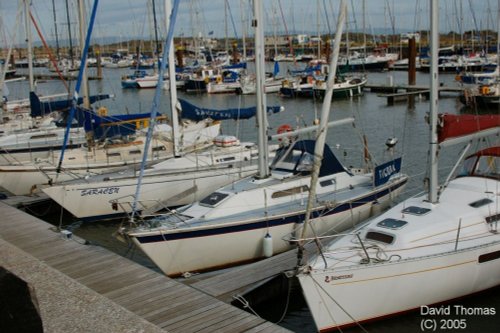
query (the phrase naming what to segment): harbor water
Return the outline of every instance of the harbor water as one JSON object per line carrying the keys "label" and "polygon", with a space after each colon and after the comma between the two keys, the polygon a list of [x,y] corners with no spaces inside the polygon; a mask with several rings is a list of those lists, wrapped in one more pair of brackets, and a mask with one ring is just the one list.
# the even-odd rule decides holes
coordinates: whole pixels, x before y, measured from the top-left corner
{"label": "harbor water", "polygon": [[[410,108],[406,101],[389,106],[386,99],[373,92],[366,91],[362,96],[333,101],[331,115],[332,120],[355,117],[355,127],[349,126],[335,127],[328,131],[327,142],[340,160],[347,166],[361,166],[364,160],[363,151],[363,139],[365,135],[374,164],[380,164],[395,156],[403,156],[403,171],[410,176],[409,185],[400,200],[424,190],[424,180],[427,175],[427,152],[429,132],[426,116],[429,110],[429,103],[423,96],[415,98],[414,106]],[[470,308],[494,308],[497,314],[492,316],[468,315],[449,316],[445,315],[428,316],[423,310],[345,330],[345,332],[423,332],[422,321],[428,318],[440,320],[465,319],[466,327],[458,328],[441,328],[436,331],[457,332],[496,332],[500,327],[500,287],[476,295],[455,301],[451,304]],[[120,221],[101,221],[85,224],[61,212],[44,218],[55,224],[68,228],[80,237],[140,263],[154,270],[159,270],[140,251],[117,240],[113,235],[120,225]],[[104,69],[103,80],[90,81],[90,93],[110,93],[116,95],[113,99],[100,102],[108,109],[108,114],[150,112],[155,90],[121,89],[120,77],[132,70],[126,69]],[[261,316],[295,332],[315,332],[315,326],[299,288],[291,288],[290,293],[251,309]],[[285,112],[268,115],[269,134],[274,134],[280,125],[288,124],[294,127],[304,127],[312,124],[321,112],[322,101],[311,99],[288,99],[270,93],[267,97],[267,105],[281,105],[285,107]],[[256,106],[256,96],[192,94],[179,92],[179,97],[199,106],[214,108],[231,108]],[[242,141],[257,141],[255,118],[241,121],[224,120],[221,127],[224,134],[235,135]],[[456,114],[481,112],[473,109],[464,108],[458,99],[457,93],[442,93],[439,103],[439,112]],[[391,72],[367,73],[369,84],[406,84],[407,72]],[[441,182],[445,179],[458,158],[461,146],[445,148],[440,154],[439,165]],[[38,82],[38,93],[45,94],[61,92],[63,86],[56,82]],[[25,82],[15,82],[9,89],[11,93],[10,99],[26,97],[28,89]],[[160,112],[168,115],[170,111],[168,91],[162,91]],[[454,74],[443,75],[439,79],[444,86],[457,86]],[[417,73],[417,85],[428,86],[429,74]],[[387,138],[397,137],[398,141],[394,151],[388,149],[385,143]],[[32,211],[34,215],[43,211]]]}

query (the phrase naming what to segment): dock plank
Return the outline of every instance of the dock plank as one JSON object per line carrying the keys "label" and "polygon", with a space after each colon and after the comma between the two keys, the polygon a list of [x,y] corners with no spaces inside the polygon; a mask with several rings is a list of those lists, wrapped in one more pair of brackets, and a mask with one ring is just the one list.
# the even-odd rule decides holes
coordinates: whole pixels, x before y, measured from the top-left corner
{"label": "dock plank", "polygon": [[235,312],[233,317],[224,319],[213,323],[207,323],[207,325],[201,325],[196,329],[200,331],[205,331],[209,329],[212,331],[217,332],[224,333],[222,332],[232,333],[230,332],[245,330],[246,328],[250,328],[259,324],[264,320],[258,320],[258,318],[253,318],[246,316],[240,312],[240,313]]}
{"label": "dock plank", "polygon": [[192,308],[188,311],[184,311],[176,317],[164,317],[165,319],[157,324],[163,328],[169,331],[175,331],[181,327],[185,330],[190,323],[199,318],[204,318],[212,313],[220,313],[221,310],[226,310],[223,303],[218,303],[211,302],[205,303],[203,307]]}
{"label": "dock plank", "polygon": [[189,332],[195,332],[200,330],[204,328],[212,330],[216,330],[215,326],[216,327],[219,322],[226,320],[237,320],[237,316],[234,315],[242,312],[233,307],[224,313],[223,314],[220,307],[215,307],[202,312],[203,313],[196,312],[190,313],[189,320],[184,320],[168,326],[168,330],[173,331],[179,331],[181,330]]}
{"label": "dock plank", "polygon": [[114,290],[102,293],[109,298],[118,299],[122,296],[126,295],[132,291],[136,290],[140,290],[149,286],[150,285],[156,285],[164,282],[163,276],[159,275],[152,271],[145,272],[147,275],[138,281],[134,281],[127,286],[123,286]]}
{"label": "dock plank", "polygon": [[210,299],[205,297],[207,295],[199,294],[191,295],[186,293],[186,290],[179,288],[179,289],[170,293],[171,298],[170,302],[165,303],[163,299],[156,301],[156,311],[147,311],[140,309],[137,312],[143,315],[147,319],[152,322],[161,322],[167,318],[175,318],[188,310],[192,305],[196,304],[197,307],[201,307],[207,304],[220,304],[215,302]]}
{"label": "dock plank", "polygon": [[[66,240],[47,223],[39,219],[0,202],[0,214],[9,219],[0,219],[0,238],[22,250],[33,258],[72,279],[81,285],[107,297],[107,299],[160,328],[170,330],[177,328],[181,331],[203,331],[212,332],[224,330],[235,332],[244,332],[251,328],[254,332],[258,327],[263,332],[271,332],[275,330],[285,330],[273,324],[267,325],[264,320],[223,302],[201,291],[174,280],[128,259],[94,245],[84,245],[74,240]],[[220,282],[211,282],[220,288]]]}

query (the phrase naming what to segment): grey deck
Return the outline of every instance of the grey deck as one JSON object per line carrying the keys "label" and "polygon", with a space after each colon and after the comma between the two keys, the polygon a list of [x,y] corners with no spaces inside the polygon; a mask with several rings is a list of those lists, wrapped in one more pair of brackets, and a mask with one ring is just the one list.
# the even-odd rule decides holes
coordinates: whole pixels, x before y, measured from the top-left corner
{"label": "grey deck", "polygon": [[[143,328],[145,332],[151,332],[150,324],[167,331],[177,332],[288,332],[287,330],[223,302],[205,293],[160,274],[100,247],[92,245],[84,245],[82,240],[75,237],[71,240],[64,239],[61,234],[53,230],[53,226],[28,214],[0,202],[0,238],[4,240],[6,247],[19,249],[21,254],[36,260],[38,265],[47,266],[80,285],[102,296],[105,301],[110,301],[148,322]],[[44,283],[34,286],[43,295]],[[81,316],[92,316],[92,313],[81,312]],[[4,260],[0,259],[0,264],[10,266]],[[72,289],[67,288],[68,297],[71,297]],[[95,319],[86,317],[87,322]],[[103,320],[99,316],[94,320]],[[86,330],[72,330],[77,332]]]}

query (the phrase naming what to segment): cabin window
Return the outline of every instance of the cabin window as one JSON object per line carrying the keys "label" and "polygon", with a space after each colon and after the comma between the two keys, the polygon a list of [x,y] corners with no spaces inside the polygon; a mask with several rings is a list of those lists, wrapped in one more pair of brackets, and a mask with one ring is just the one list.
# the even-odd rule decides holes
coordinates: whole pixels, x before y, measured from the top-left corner
{"label": "cabin window", "polygon": [[30,141],[32,139],[37,139],[52,138],[57,137],[57,134],[42,134],[40,135],[34,135],[30,137]]}
{"label": "cabin window", "polygon": [[409,206],[411,207],[406,207],[406,208],[402,210],[402,213],[414,215],[419,216],[424,215],[431,211],[431,209],[414,206]]}
{"label": "cabin window", "polygon": [[303,186],[296,187],[281,191],[274,192],[271,197],[274,199],[292,195],[295,194],[307,192],[309,191],[309,187],[307,185],[303,185]]}
{"label": "cabin window", "polygon": [[492,156],[482,156],[478,159],[474,173],[476,175],[496,178],[500,177],[500,157]]}
{"label": "cabin window", "polygon": [[396,219],[391,218],[387,218],[377,223],[377,226],[390,229],[396,230],[401,228],[405,226],[408,222]]}
{"label": "cabin window", "polygon": [[115,153],[107,153],[107,157],[119,157],[122,155],[118,152],[113,152]]}
{"label": "cabin window", "polygon": [[483,199],[478,200],[471,203],[468,205],[474,208],[478,208],[488,204],[492,203],[493,201],[487,198],[483,198]]}
{"label": "cabin window", "polygon": [[303,154],[297,167],[297,171],[301,172],[305,172],[304,171],[308,172],[312,171],[313,167],[314,160],[314,156],[311,154],[306,152],[306,153]]}
{"label": "cabin window", "polygon": [[153,147],[152,150],[153,152],[160,151],[164,151],[167,149],[163,146],[156,146],[158,147]]}
{"label": "cabin window", "polygon": [[335,179],[331,179],[323,181],[320,182],[320,186],[323,187],[330,186],[335,184]]}
{"label": "cabin window", "polygon": [[132,150],[134,151],[129,151],[129,154],[132,155],[142,154],[143,153],[139,150]]}
{"label": "cabin window", "polygon": [[218,159],[217,162],[224,162],[233,161],[237,158],[233,157],[226,157],[224,158]]}
{"label": "cabin window", "polygon": [[481,263],[482,263],[498,259],[500,258],[500,251],[494,251],[496,252],[491,252],[486,254],[480,255],[478,258],[478,262]]}
{"label": "cabin window", "polygon": [[500,214],[497,214],[493,215],[486,217],[486,221],[487,223],[491,223],[500,221]]}
{"label": "cabin window", "polygon": [[214,207],[227,197],[229,196],[229,194],[218,192],[214,192],[212,193],[200,201],[200,204],[204,206]]}
{"label": "cabin window", "polygon": [[387,244],[391,244],[394,240],[394,236],[383,233],[370,231],[365,235],[366,240],[371,240],[381,242]]}
{"label": "cabin window", "polygon": [[271,167],[273,169],[284,171],[294,172],[298,164],[302,157],[303,153],[301,150],[294,150],[292,145],[288,147],[281,148],[277,150],[277,151]]}

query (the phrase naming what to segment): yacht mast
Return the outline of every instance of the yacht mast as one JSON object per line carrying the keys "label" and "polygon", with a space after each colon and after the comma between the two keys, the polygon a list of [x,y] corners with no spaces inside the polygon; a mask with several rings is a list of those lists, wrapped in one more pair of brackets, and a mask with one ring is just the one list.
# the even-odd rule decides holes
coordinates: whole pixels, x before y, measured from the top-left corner
{"label": "yacht mast", "polygon": [[52,6],[54,22],[54,29],[56,46],[56,50],[57,60],[60,60],[60,49],[58,37],[58,33],[57,22],[55,4],[55,0],[52,0]]}
{"label": "yacht mast", "polygon": [[[332,104],[333,88],[335,81],[336,71],[339,55],[343,27],[346,21],[347,7],[345,0],[342,0],[340,4],[340,9],[335,36],[333,54],[330,64],[330,70],[328,75],[327,86],[323,102],[319,127],[315,145],[313,169],[311,176],[310,190],[307,205],[304,224],[300,239],[304,239],[306,235],[306,231],[310,220],[310,214],[316,198],[315,194],[324,152],[324,147],[327,133],[330,110]],[[301,240],[299,246],[299,251],[301,251],[303,243]]]}
{"label": "yacht mast", "polygon": [[[175,69],[174,48],[174,43],[172,38],[168,54],[168,64],[169,80],[170,94],[171,114],[172,132],[173,152],[175,157],[180,156],[179,145],[179,127],[177,107],[176,108],[177,102],[176,77]],[[165,21],[166,25],[167,33],[169,33],[168,29],[170,24],[170,13],[172,8],[171,4],[171,0],[165,0],[165,13],[166,19]],[[163,82],[161,77],[158,82]]]}
{"label": "yacht mast", "polygon": [[429,180],[429,195],[428,199],[430,203],[437,203],[438,199],[438,163],[437,159],[438,149],[437,124],[439,85],[438,80],[438,61],[439,39],[438,7],[439,5],[438,0],[430,0],[430,10],[431,16],[430,20],[431,24],[430,26],[431,34],[430,38],[431,56],[431,69],[430,96],[430,151]]}
{"label": "yacht mast", "polygon": [[24,0],[25,18],[25,22],[27,49],[27,54],[29,74],[29,78],[30,90],[31,92],[35,91],[34,83],[33,66],[32,40],[32,34],[30,20],[30,6],[28,2],[28,0]]}
{"label": "yacht mast", "polygon": [[[82,60],[85,46],[85,35],[86,31],[85,26],[85,13],[84,2],[81,0],[78,1],[79,23],[80,42],[81,52],[81,56]],[[87,67],[86,62],[80,64],[80,66],[83,66],[82,83],[82,89],[83,105],[86,109],[90,108],[89,95],[89,89],[87,73]]]}
{"label": "yacht mast", "polygon": [[267,130],[266,99],[264,81],[265,66],[264,59],[264,34],[262,14],[263,11],[262,0],[254,0],[254,18],[252,25],[255,29],[255,51],[256,73],[256,81],[257,107],[256,114],[258,129],[258,148],[259,154],[258,173],[257,177],[261,179],[269,177],[268,147]]}

